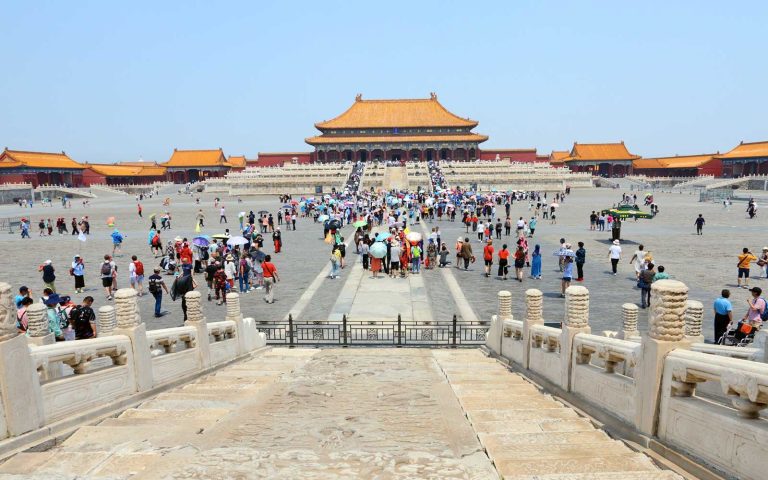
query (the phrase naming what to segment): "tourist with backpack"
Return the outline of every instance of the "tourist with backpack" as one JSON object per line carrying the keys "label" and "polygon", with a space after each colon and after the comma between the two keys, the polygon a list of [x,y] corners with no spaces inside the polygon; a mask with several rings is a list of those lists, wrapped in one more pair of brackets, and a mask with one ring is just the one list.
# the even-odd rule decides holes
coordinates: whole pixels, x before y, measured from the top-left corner
{"label": "tourist with backpack", "polygon": [[86,296],[83,300],[83,304],[73,307],[69,313],[69,324],[74,330],[76,340],[92,338],[96,336],[96,317],[94,312],[92,306],[94,300],[92,296]]}
{"label": "tourist with backpack", "polygon": [[114,281],[116,273],[116,265],[112,260],[110,255],[105,254],[103,263],[101,264],[100,271],[103,286],[108,300],[112,300],[112,293],[116,286]]}
{"label": "tourist with backpack", "polygon": [[142,262],[138,260],[137,255],[132,255],[132,261],[129,265],[129,278],[131,287],[138,291],[138,296],[142,296],[143,294],[144,267]]}
{"label": "tourist with backpack", "polygon": [[148,279],[148,289],[155,299],[154,316],[157,317],[162,317],[161,307],[162,301],[162,295],[163,289],[166,293],[170,293],[160,274],[161,270],[160,268],[155,268],[153,274]]}

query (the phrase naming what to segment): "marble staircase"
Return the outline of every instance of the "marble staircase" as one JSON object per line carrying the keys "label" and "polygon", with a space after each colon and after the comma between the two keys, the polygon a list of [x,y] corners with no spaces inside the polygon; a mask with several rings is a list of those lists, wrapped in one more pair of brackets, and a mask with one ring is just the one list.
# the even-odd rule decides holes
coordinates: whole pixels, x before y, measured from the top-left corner
{"label": "marble staircase", "polygon": [[505,479],[547,480],[566,479],[572,480],[627,479],[682,479],[675,472],[661,470],[647,455],[632,450],[623,442],[613,439],[575,411],[549,395],[541,393],[538,388],[518,374],[509,372],[505,366],[475,350],[450,351],[436,350],[432,353],[446,377],[475,432],[501,477]]}
{"label": "marble staircase", "polygon": [[[299,349],[293,350],[284,349],[270,351],[244,362],[233,365],[191,383],[159,395],[112,418],[106,419],[95,425],[82,427],[59,445],[46,451],[19,453],[0,466],[0,480],[31,479],[96,479],[157,478],[158,465],[193,454],[196,449],[195,438],[200,438],[212,427],[234,413],[258,395],[268,393],[271,386],[303,364],[316,351]],[[201,478],[213,478],[202,474]]]}

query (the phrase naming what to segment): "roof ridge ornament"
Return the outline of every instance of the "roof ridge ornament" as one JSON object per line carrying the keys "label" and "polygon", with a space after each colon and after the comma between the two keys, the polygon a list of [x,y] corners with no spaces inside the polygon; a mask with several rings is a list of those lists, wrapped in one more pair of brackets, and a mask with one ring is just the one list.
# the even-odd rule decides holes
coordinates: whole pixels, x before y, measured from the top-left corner
{"label": "roof ridge ornament", "polygon": [[430,96],[431,100],[437,100],[437,96],[435,92],[430,92]]}
{"label": "roof ridge ornament", "polygon": [[363,94],[359,93],[355,96],[355,101],[357,102],[362,101],[362,95]]}

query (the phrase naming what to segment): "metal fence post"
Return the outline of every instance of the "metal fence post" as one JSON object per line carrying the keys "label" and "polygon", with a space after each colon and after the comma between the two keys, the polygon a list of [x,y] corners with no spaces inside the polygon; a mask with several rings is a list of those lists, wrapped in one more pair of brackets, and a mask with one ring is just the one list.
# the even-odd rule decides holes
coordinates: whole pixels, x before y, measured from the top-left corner
{"label": "metal fence post", "polygon": [[292,314],[289,313],[288,322],[288,332],[289,344],[289,348],[293,348],[294,346],[294,340],[293,323],[293,319]]}
{"label": "metal fence post", "polygon": [[457,315],[455,314],[453,315],[452,324],[453,331],[452,342],[452,348],[456,348],[457,342]]}
{"label": "metal fence post", "polygon": [[345,347],[349,346],[347,344],[348,339],[347,338],[347,316],[348,315],[344,314],[342,320],[342,328],[343,346]]}
{"label": "metal fence post", "polygon": [[401,314],[398,314],[397,321],[397,335],[398,339],[397,343],[398,347],[401,347],[402,343],[402,325]]}

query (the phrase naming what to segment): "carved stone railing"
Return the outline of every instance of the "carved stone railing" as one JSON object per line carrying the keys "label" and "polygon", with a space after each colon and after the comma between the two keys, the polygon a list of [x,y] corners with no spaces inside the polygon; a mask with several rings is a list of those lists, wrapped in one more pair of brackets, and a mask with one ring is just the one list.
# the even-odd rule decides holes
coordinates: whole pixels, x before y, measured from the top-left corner
{"label": "carved stone railing", "polygon": [[703,310],[698,302],[688,302],[686,285],[674,280],[661,280],[653,283],[648,320],[648,333],[637,335],[635,309],[628,306],[616,311],[616,323],[631,340],[589,334],[588,293],[582,286],[571,286],[566,292],[565,318],[561,329],[542,326],[541,292],[533,289],[526,292],[527,313],[524,321],[504,320],[499,328],[493,328],[501,315],[494,316],[485,347],[504,357],[543,386],[561,393],[570,402],[604,422],[621,424],[621,429],[634,429],[636,435],[657,438],[659,442],[712,465],[730,477],[755,480],[765,478],[764,458],[768,458],[768,415],[759,416],[768,405],[768,364],[731,357],[738,356],[764,358],[764,348],[723,347],[690,341],[700,336],[699,326]]}
{"label": "carved stone railing", "polygon": [[[577,334],[574,338],[574,353],[577,364],[592,364],[602,368],[607,373],[619,373],[630,376],[632,370],[637,364],[640,353],[640,343],[590,334]],[[593,356],[599,358],[600,362],[593,362]],[[617,365],[621,368],[617,372]]]}
{"label": "carved stone railing", "polygon": [[50,380],[48,372],[50,367],[57,363],[65,364],[72,368],[75,375],[89,373],[91,363],[94,359],[102,357],[111,357],[113,365],[125,365],[131,347],[130,338],[123,336],[111,336],[107,337],[82,340],[75,342],[59,342],[49,345],[36,346],[32,344],[29,348],[34,367],[38,372],[41,381]]}
{"label": "carved stone railing", "polygon": [[[132,359],[132,345],[129,337],[120,335],[68,342],[59,342],[51,345],[29,346],[31,360],[33,367],[37,369],[40,385],[42,416],[47,423],[61,419],[78,412],[83,412],[101,406],[105,403],[137,392]],[[105,368],[90,369],[91,361],[105,357],[111,358],[111,365]],[[57,369],[62,372],[64,364],[71,367],[73,374],[57,378],[49,378],[50,372]]]}
{"label": "carved stone railing", "polygon": [[179,345],[184,345],[184,350],[195,348],[196,342],[197,330],[193,327],[185,326],[183,327],[178,327],[153,330],[147,332],[147,338],[150,346],[150,350],[154,352],[162,348],[164,354],[177,353]]}
{"label": "carved stone railing", "polygon": [[12,310],[12,288],[0,282],[0,400],[0,456],[4,447],[2,439],[32,432],[39,438],[64,431],[66,425],[54,423],[66,417],[71,428],[72,422],[93,420],[95,414],[106,414],[124,406],[122,402],[136,394],[147,395],[170,383],[191,379],[217,366],[236,359],[266,345],[266,336],[259,332],[253,318],[242,318],[236,293],[227,295],[233,302],[227,307],[227,320],[207,324],[200,307],[200,292],[187,292],[188,320],[186,326],[146,332],[138,306],[136,291],[130,288],[118,290],[115,295],[115,305],[100,307],[98,318],[98,338],[56,343],[48,331],[44,305],[37,303],[29,307],[29,335],[19,335],[15,327],[15,318],[8,315]]}
{"label": "carved stone railing", "polygon": [[[765,478],[765,460],[768,447],[768,420],[759,414],[768,406],[768,364],[710,355],[698,352],[674,350],[666,357],[661,392],[662,396],[659,411],[658,436],[662,441],[687,454],[714,466],[734,478],[757,480]],[[728,403],[713,402],[709,395],[699,397],[699,388],[709,384],[718,389],[728,399]]]}

